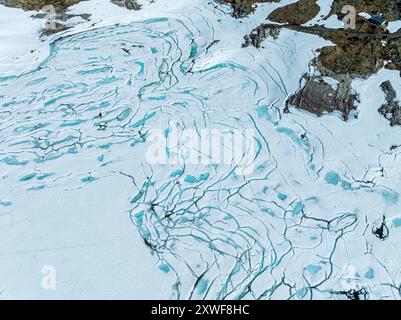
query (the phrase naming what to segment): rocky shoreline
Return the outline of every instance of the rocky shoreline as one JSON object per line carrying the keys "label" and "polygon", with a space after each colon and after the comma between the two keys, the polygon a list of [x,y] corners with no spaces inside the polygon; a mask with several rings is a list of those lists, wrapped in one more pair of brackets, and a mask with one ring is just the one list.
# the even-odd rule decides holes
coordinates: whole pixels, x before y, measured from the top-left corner
{"label": "rocky shoreline", "polygon": [[[78,3],[84,1],[88,0],[0,0],[0,4],[8,7],[19,8],[28,11],[40,11],[45,7],[49,5],[53,5],[57,11],[64,11],[70,7]],[[136,0],[111,0],[111,2],[119,6],[127,8],[129,10],[140,10],[141,6]]]}
{"label": "rocky shoreline", "polygon": [[52,5],[58,10],[65,10],[70,7],[80,2],[86,0],[0,0],[0,4],[9,7],[19,8],[28,11],[38,11],[42,10],[45,6]]}
{"label": "rocky shoreline", "polygon": [[[37,19],[46,19],[50,13],[50,5],[54,6],[54,21],[51,25],[47,22],[41,32],[42,36],[47,36],[61,32],[70,28],[77,24],[77,23],[89,21],[91,15],[86,13],[78,14],[73,14],[67,13],[70,7],[86,0],[0,0],[0,4],[7,7],[18,8],[27,11],[37,11],[39,12],[31,17]],[[141,5],[135,0],[110,0],[110,2],[120,7],[123,7],[129,10],[141,10]],[[68,23],[73,20],[74,18],[74,23]]]}
{"label": "rocky shoreline", "polygon": [[[334,29],[319,25],[309,26],[303,25],[319,14],[315,7],[316,1],[301,0],[295,3],[274,10],[266,19],[281,24],[265,23],[257,27],[249,34],[244,36],[243,48],[251,45],[260,49],[265,38],[270,37],[276,39],[283,28],[291,29],[300,32],[314,34],[332,42],[332,46],[323,47],[317,51],[317,57],[311,64],[314,74],[303,75],[301,82],[303,86],[298,92],[288,98],[284,112],[289,112],[289,105],[306,110],[320,116],[326,112],[340,111],[344,120],[349,120],[351,112],[356,111],[357,94],[352,91],[351,86],[353,79],[360,78],[366,79],[383,68],[401,71],[401,30],[395,33],[391,33],[379,26],[375,25],[364,18],[359,16],[356,17],[356,30]],[[369,1],[357,1],[356,9],[361,11],[365,10],[374,13],[374,8],[383,13],[383,17],[390,19],[400,19],[399,14],[394,13],[394,1],[379,1],[372,6]],[[398,114],[399,107],[395,107],[393,102],[387,108],[381,107],[382,114],[391,114],[391,125],[401,125]],[[340,10],[346,2],[338,0],[334,0],[330,15],[336,15],[340,21],[344,17]],[[338,84],[334,89],[322,77],[328,77]],[[401,9],[401,1],[397,4]]]}

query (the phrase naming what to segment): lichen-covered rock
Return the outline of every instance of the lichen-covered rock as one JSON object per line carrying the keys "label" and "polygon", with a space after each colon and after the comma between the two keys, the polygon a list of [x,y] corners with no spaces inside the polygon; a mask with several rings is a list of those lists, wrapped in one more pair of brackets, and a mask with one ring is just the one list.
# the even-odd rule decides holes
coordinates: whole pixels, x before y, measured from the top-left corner
{"label": "lichen-covered rock", "polygon": [[355,0],[351,1],[347,0],[334,0],[332,6],[331,14],[335,14],[340,15],[343,7],[347,5],[352,5],[356,8],[357,12],[362,12],[375,13],[380,12],[386,19],[394,21],[395,20],[399,20],[401,17],[401,0]]}
{"label": "lichen-covered rock", "polygon": [[57,9],[65,9],[82,1],[84,0],[0,0],[0,4],[4,5],[8,7],[13,7],[20,8],[24,10],[34,10],[38,11],[48,5],[52,5]]}
{"label": "lichen-covered rock", "polygon": [[269,20],[281,23],[297,24],[299,25],[304,24],[312,19],[319,13],[320,9],[319,5],[316,2],[316,0],[299,0],[299,1],[277,9],[272,12],[268,17]]}

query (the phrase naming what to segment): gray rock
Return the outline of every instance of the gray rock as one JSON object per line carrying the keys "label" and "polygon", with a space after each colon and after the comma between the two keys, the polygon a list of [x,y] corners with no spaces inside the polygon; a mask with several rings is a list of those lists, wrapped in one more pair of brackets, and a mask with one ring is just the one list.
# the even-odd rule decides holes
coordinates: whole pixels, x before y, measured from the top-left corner
{"label": "gray rock", "polygon": [[397,99],[397,95],[390,81],[386,81],[381,83],[380,87],[384,93],[386,99],[386,103],[381,106],[378,110],[384,117],[390,121],[391,126],[401,125],[401,108]]}

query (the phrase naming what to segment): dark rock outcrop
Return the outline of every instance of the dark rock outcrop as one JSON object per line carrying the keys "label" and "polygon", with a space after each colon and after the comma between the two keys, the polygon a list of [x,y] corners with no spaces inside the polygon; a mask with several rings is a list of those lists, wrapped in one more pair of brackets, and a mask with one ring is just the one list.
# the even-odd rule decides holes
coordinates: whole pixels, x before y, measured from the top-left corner
{"label": "dark rock outcrop", "polygon": [[386,103],[381,106],[378,110],[384,117],[390,121],[391,126],[401,125],[401,107],[397,99],[397,95],[390,81],[384,81],[380,86],[385,95]]}
{"label": "dark rock outcrop", "polygon": [[133,0],[111,0],[111,2],[121,7],[124,7],[128,9],[129,10],[140,10],[141,8],[141,6],[137,1]]}
{"label": "dark rock outcrop", "polygon": [[330,113],[337,111],[341,112],[342,116],[345,121],[349,119],[350,112],[356,109],[356,104],[358,101],[358,95],[352,92],[351,85],[351,79],[344,79],[338,82],[337,86],[335,89],[320,76],[303,75],[304,84],[302,88],[288,99],[285,111],[289,111],[288,106],[291,105],[297,108],[302,109],[320,116],[325,112]]}

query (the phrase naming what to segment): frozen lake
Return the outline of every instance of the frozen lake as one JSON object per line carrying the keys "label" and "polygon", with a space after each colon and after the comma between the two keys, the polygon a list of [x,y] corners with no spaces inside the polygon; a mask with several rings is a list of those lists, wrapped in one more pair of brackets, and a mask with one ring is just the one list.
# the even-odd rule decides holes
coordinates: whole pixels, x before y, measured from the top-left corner
{"label": "frozen lake", "polygon": [[[234,20],[227,11],[203,1],[193,1],[191,8],[179,1],[167,10],[165,1],[158,1],[136,14],[98,26],[73,29],[50,43],[48,56],[23,72],[9,72],[0,76],[0,290],[3,298],[70,298],[297,299],[342,299],[346,290],[365,288],[371,298],[399,298],[401,226],[399,147],[400,128],[392,127],[376,111],[385,98],[378,88],[382,81],[390,79],[399,92],[401,80],[397,72],[383,70],[367,80],[356,80],[353,85],[360,94],[359,117],[344,123],[337,113],[320,117],[293,108],[288,115],[283,113],[286,98],[298,88],[299,82],[316,50],[328,43],[316,36],[283,29],[278,39],[265,39],[264,49],[241,48],[243,39],[276,5],[265,4],[250,19]],[[202,155],[199,144],[188,145],[184,139],[199,141],[204,130],[214,130],[225,137],[239,130],[253,147],[239,151],[239,161],[251,159],[251,170],[241,175],[236,161],[195,161],[190,155]],[[149,147],[155,144],[151,133],[161,131],[166,139],[174,135],[174,143],[161,147],[166,163],[150,162]],[[53,266],[56,271],[56,290],[43,288],[43,266]],[[237,144],[220,145],[223,150],[237,149]],[[379,239],[376,231],[381,228],[387,237]]]}

